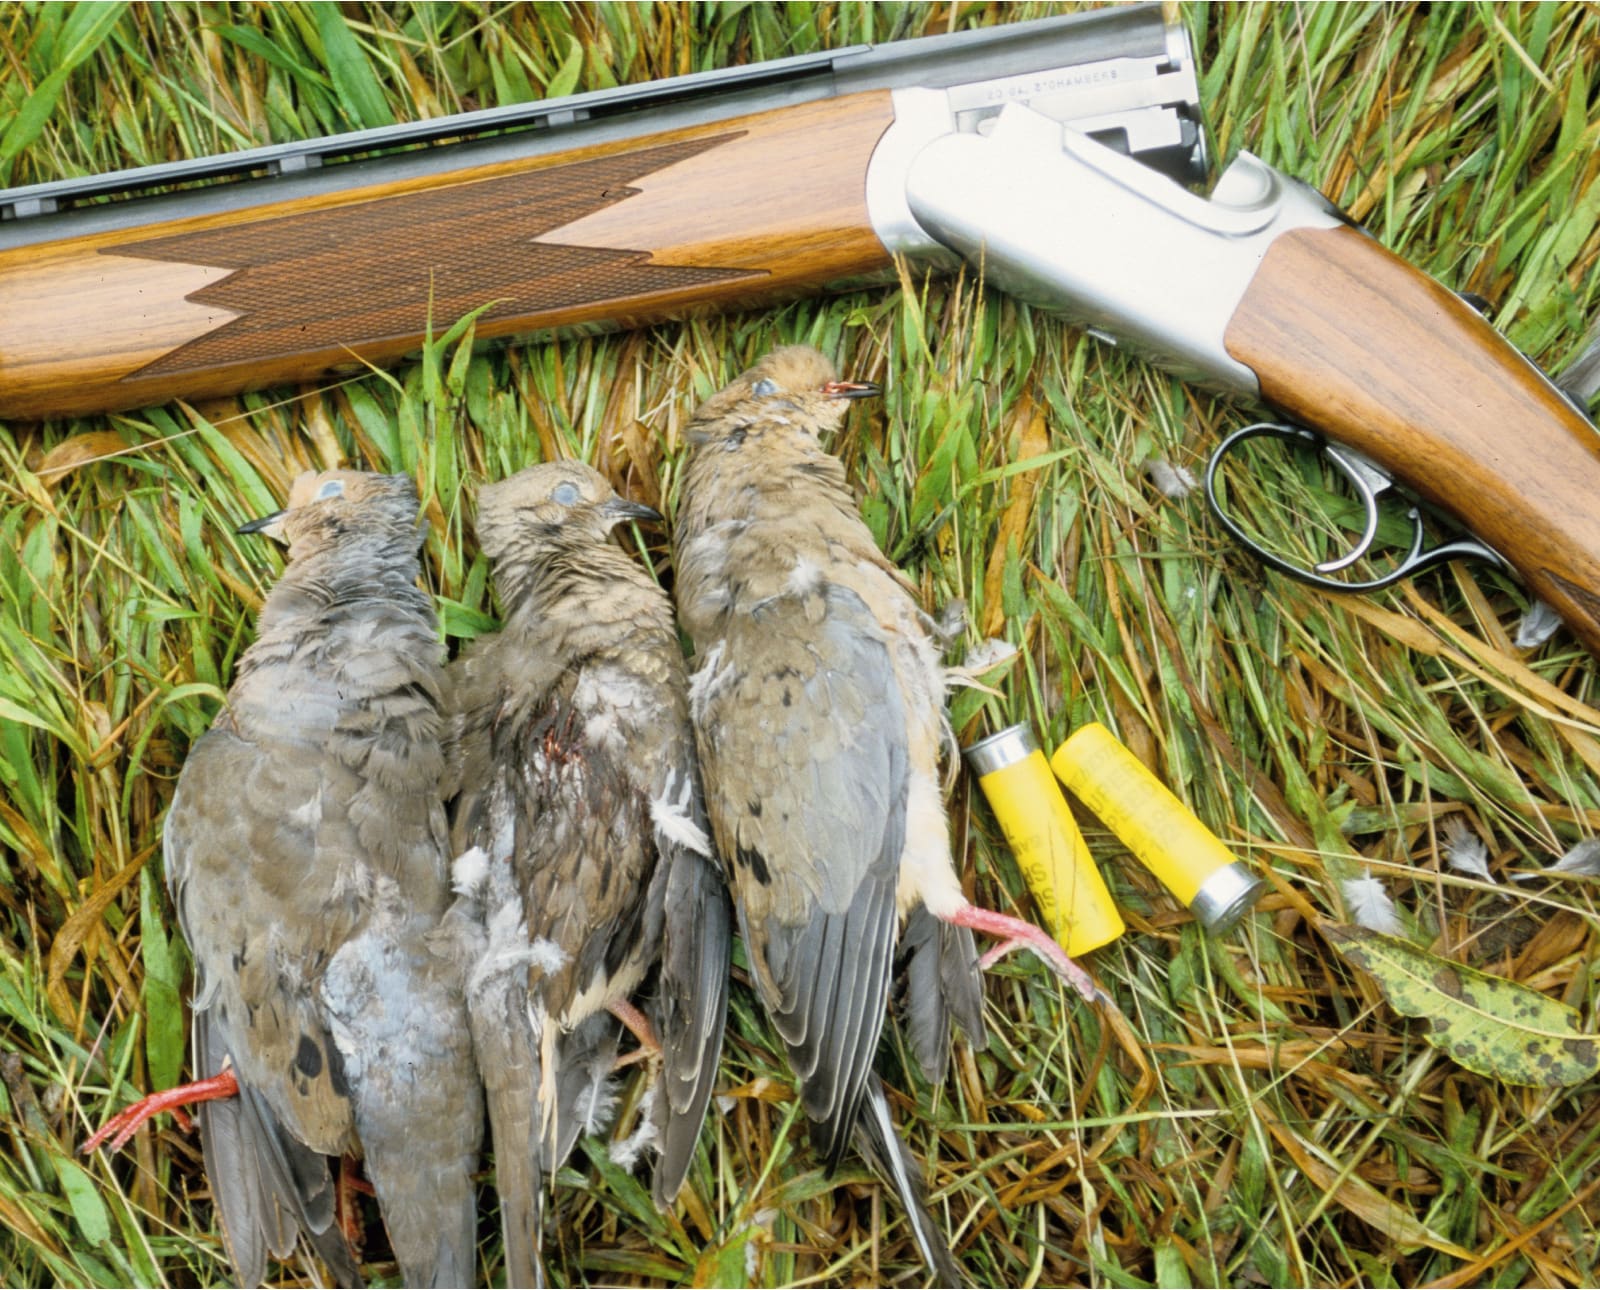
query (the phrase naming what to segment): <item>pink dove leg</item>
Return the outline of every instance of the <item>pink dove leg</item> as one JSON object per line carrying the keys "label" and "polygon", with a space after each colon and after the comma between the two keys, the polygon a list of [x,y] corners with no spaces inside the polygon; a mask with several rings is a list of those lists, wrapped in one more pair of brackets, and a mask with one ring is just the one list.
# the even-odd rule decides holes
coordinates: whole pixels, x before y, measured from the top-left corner
{"label": "pink dove leg", "polygon": [[1107,997],[1086,974],[1044,930],[1024,920],[968,904],[957,909],[945,921],[999,938],[1001,943],[983,955],[978,966],[985,970],[1014,949],[1029,948],[1040,956],[1059,976],[1089,1002],[1108,1002]]}
{"label": "pink dove leg", "polygon": [[122,1150],[141,1124],[159,1113],[171,1111],[186,1133],[192,1127],[189,1118],[182,1110],[183,1106],[236,1096],[239,1090],[237,1081],[231,1069],[226,1069],[215,1076],[148,1096],[112,1118],[82,1146],[81,1154],[90,1154],[110,1138],[111,1150]]}

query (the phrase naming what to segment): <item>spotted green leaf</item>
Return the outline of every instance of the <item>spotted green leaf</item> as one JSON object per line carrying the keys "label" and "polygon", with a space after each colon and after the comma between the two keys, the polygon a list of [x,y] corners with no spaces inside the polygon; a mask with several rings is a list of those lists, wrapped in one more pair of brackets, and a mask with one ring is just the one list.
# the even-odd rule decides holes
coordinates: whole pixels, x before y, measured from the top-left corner
{"label": "spotted green leaf", "polygon": [[1575,1085],[1593,1076],[1600,1067],[1600,1038],[1581,1032],[1576,1011],[1524,986],[1433,955],[1401,939],[1349,924],[1327,924],[1321,930],[1343,957],[1372,976],[1396,1012],[1428,1022],[1425,1038],[1473,1072],[1512,1084],[1551,1088]]}

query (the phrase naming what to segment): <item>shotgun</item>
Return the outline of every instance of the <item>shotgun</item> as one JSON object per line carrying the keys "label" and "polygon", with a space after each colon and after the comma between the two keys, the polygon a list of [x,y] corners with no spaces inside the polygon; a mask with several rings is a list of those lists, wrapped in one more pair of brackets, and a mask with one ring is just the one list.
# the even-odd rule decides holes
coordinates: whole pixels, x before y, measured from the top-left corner
{"label": "shotgun", "polygon": [[537,337],[599,326],[628,326],[893,278],[895,256],[941,269],[971,263],[990,282],[1209,387],[1275,408],[1289,423],[1249,425],[1222,444],[1207,474],[1207,496],[1228,531],[1251,541],[1217,491],[1217,463],[1247,439],[1266,435],[1315,442],[1354,486],[1366,510],[1362,535],[1347,554],[1306,569],[1250,544],[1273,568],[1327,587],[1373,543],[1380,494],[1397,480],[1426,504],[1470,521],[1472,536],[1426,549],[1415,509],[1410,551],[1368,590],[1444,559],[1470,554],[1510,566],[1600,654],[1600,438],[1587,416],[1460,297],[1389,253],[1313,189],[1241,152],[1202,197],[1209,169],[1192,49],[1185,31],[1148,4],[879,45],[862,46],[423,122],[0,192],[0,417],[35,418],[94,413],[216,395],[398,361],[419,348],[430,324],[480,309],[478,337]]}

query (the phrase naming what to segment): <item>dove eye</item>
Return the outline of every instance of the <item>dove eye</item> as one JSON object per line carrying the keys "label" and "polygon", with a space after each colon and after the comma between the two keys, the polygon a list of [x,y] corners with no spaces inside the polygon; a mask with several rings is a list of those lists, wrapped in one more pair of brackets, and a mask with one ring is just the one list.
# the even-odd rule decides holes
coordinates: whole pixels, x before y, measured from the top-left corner
{"label": "dove eye", "polygon": [[763,378],[752,387],[752,396],[757,397],[765,397],[778,393],[778,384],[769,378]]}
{"label": "dove eye", "polygon": [[335,479],[323,483],[315,495],[314,500],[322,500],[342,496],[344,491],[344,486],[342,481]]}
{"label": "dove eye", "polygon": [[579,501],[581,495],[577,486],[570,482],[561,482],[552,492],[551,497],[554,502],[563,505],[571,505]]}

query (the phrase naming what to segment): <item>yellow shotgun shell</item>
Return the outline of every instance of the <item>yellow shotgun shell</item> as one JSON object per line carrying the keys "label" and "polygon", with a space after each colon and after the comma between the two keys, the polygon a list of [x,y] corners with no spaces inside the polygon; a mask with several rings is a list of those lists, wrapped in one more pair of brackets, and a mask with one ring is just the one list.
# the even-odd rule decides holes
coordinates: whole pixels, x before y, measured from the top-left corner
{"label": "yellow shotgun shell", "polygon": [[1151,772],[1102,725],[1092,722],[1079,729],[1057,749],[1050,763],[1056,775],[1208,929],[1219,934],[1229,930],[1254,904],[1264,888],[1263,880],[1249,871]]}
{"label": "yellow shotgun shell", "polygon": [[1016,724],[965,749],[965,757],[995,815],[1049,927],[1068,955],[1076,956],[1106,944],[1126,929],[1030,727]]}

